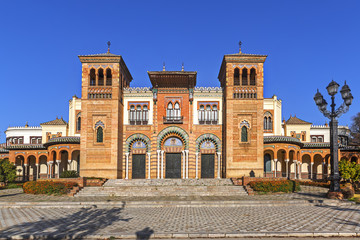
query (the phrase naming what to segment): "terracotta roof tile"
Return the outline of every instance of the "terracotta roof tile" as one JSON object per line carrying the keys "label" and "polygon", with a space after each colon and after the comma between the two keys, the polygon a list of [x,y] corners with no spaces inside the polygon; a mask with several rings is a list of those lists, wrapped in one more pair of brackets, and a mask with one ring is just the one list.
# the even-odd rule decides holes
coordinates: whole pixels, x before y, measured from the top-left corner
{"label": "terracotta roof tile", "polygon": [[61,118],[61,119],[56,118],[55,120],[50,121],[39,124],[41,125],[67,125],[67,122]]}
{"label": "terracotta roof tile", "polygon": [[294,117],[290,116],[290,117],[286,122],[286,124],[313,124],[309,122],[307,122],[305,121],[300,119],[295,116]]}

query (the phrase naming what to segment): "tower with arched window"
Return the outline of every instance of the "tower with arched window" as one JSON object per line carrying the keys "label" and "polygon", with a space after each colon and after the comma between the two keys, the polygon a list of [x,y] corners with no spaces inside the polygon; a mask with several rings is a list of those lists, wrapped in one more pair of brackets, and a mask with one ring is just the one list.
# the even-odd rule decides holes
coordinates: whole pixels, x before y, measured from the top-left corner
{"label": "tower with arched window", "polygon": [[[263,104],[263,66],[267,56],[265,55],[245,54],[240,51],[239,53],[226,55],[224,56],[218,77],[224,92],[223,97],[223,131],[222,135],[223,143],[223,155],[226,160],[223,166],[226,177],[248,176],[251,171],[255,172],[255,176],[263,176],[263,134],[264,121]],[[270,126],[271,120],[265,123]]]}
{"label": "tower with arched window", "polygon": [[123,88],[129,87],[132,77],[122,57],[118,55],[108,52],[103,54],[87,55],[79,56],[82,66],[82,84],[81,115],[78,114],[76,120],[76,133],[81,131],[80,152],[82,161],[80,169],[82,176],[89,177],[93,176],[97,177],[122,178],[123,172],[122,160],[123,154],[123,114],[124,110],[123,101]]}

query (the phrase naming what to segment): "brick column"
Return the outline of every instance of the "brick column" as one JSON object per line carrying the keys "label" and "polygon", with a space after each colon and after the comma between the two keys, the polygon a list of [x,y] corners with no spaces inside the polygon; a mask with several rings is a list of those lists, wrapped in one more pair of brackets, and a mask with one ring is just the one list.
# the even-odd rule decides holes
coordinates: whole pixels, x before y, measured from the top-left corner
{"label": "brick column", "polygon": [[195,155],[196,155],[196,169],[195,178],[198,179],[198,158],[199,154],[197,151]]}
{"label": "brick column", "polygon": [[129,171],[128,172],[129,168],[128,170],[129,165],[128,167],[129,163],[129,153],[125,153],[126,157],[126,174],[125,179],[128,179],[128,175]]}

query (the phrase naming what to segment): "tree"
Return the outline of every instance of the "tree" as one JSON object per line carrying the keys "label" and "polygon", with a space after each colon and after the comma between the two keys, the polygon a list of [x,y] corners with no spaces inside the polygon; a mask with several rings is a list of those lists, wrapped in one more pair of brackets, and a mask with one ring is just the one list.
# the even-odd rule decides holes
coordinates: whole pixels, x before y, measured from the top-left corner
{"label": "tree", "polygon": [[0,159],[0,182],[5,182],[5,183],[14,181],[16,178],[16,166],[12,163],[8,162],[10,161],[6,159]]}
{"label": "tree", "polygon": [[356,114],[356,115],[352,117],[352,123],[350,129],[351,130],[352,142],[355,143],[360,144],[360,112]]}
{"label": "tree", "polygon": [[352,181],[353,182],[358,181],[360,178],[360,165],[355,163],[356,162],[351,162],[345,159],[344,159],[339,162],[339,170],[340,174],[343,179]]}

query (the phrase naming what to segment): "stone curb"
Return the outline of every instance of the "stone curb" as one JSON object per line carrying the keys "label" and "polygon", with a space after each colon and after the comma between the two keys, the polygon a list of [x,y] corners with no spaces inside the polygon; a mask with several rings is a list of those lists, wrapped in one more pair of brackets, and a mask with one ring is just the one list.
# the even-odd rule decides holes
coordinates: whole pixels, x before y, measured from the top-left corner
{"label": "stone curb", "polygon": [[244,232],[240,233],[156,233],[149,236],[142,235],[138,236],[135,234],[124,234],[102,235],[85,235],[77,234],[72,236],[59,234],[55,235],[46,235],[42,234],[36,235],[17,235],[4,237],[0,237],[0,240],[7,239],[55,239],[59,238],[64,239],[74,239],[78,238],[91,239],[112,239],[110,238],[119,239],[149,239],[149,237],[152,239],[181,239],[194,238],[192,239],[201,238],[266,238],[274,238],[278,237],[282,238],[289,237],[297,237],[301,238],[310,237],[360,237],[360,232],[357,233],[353,232],[260,232]]}
{"label": "stone curb", "polygon": [[58,207],[65,208],[88,208],[92,207],[107,208],[133,208],[156,207],[261,207],[277,207],[293,205],[300,206],[348,206],[356,204],[348,201],[328,200],[294,200],[276,201],[272,200],[262,201],[239,201],[105,201],[73,202],[24,202],[0,202],[0,208],[24,208],[28,207],[47,208],[54,208]]}

